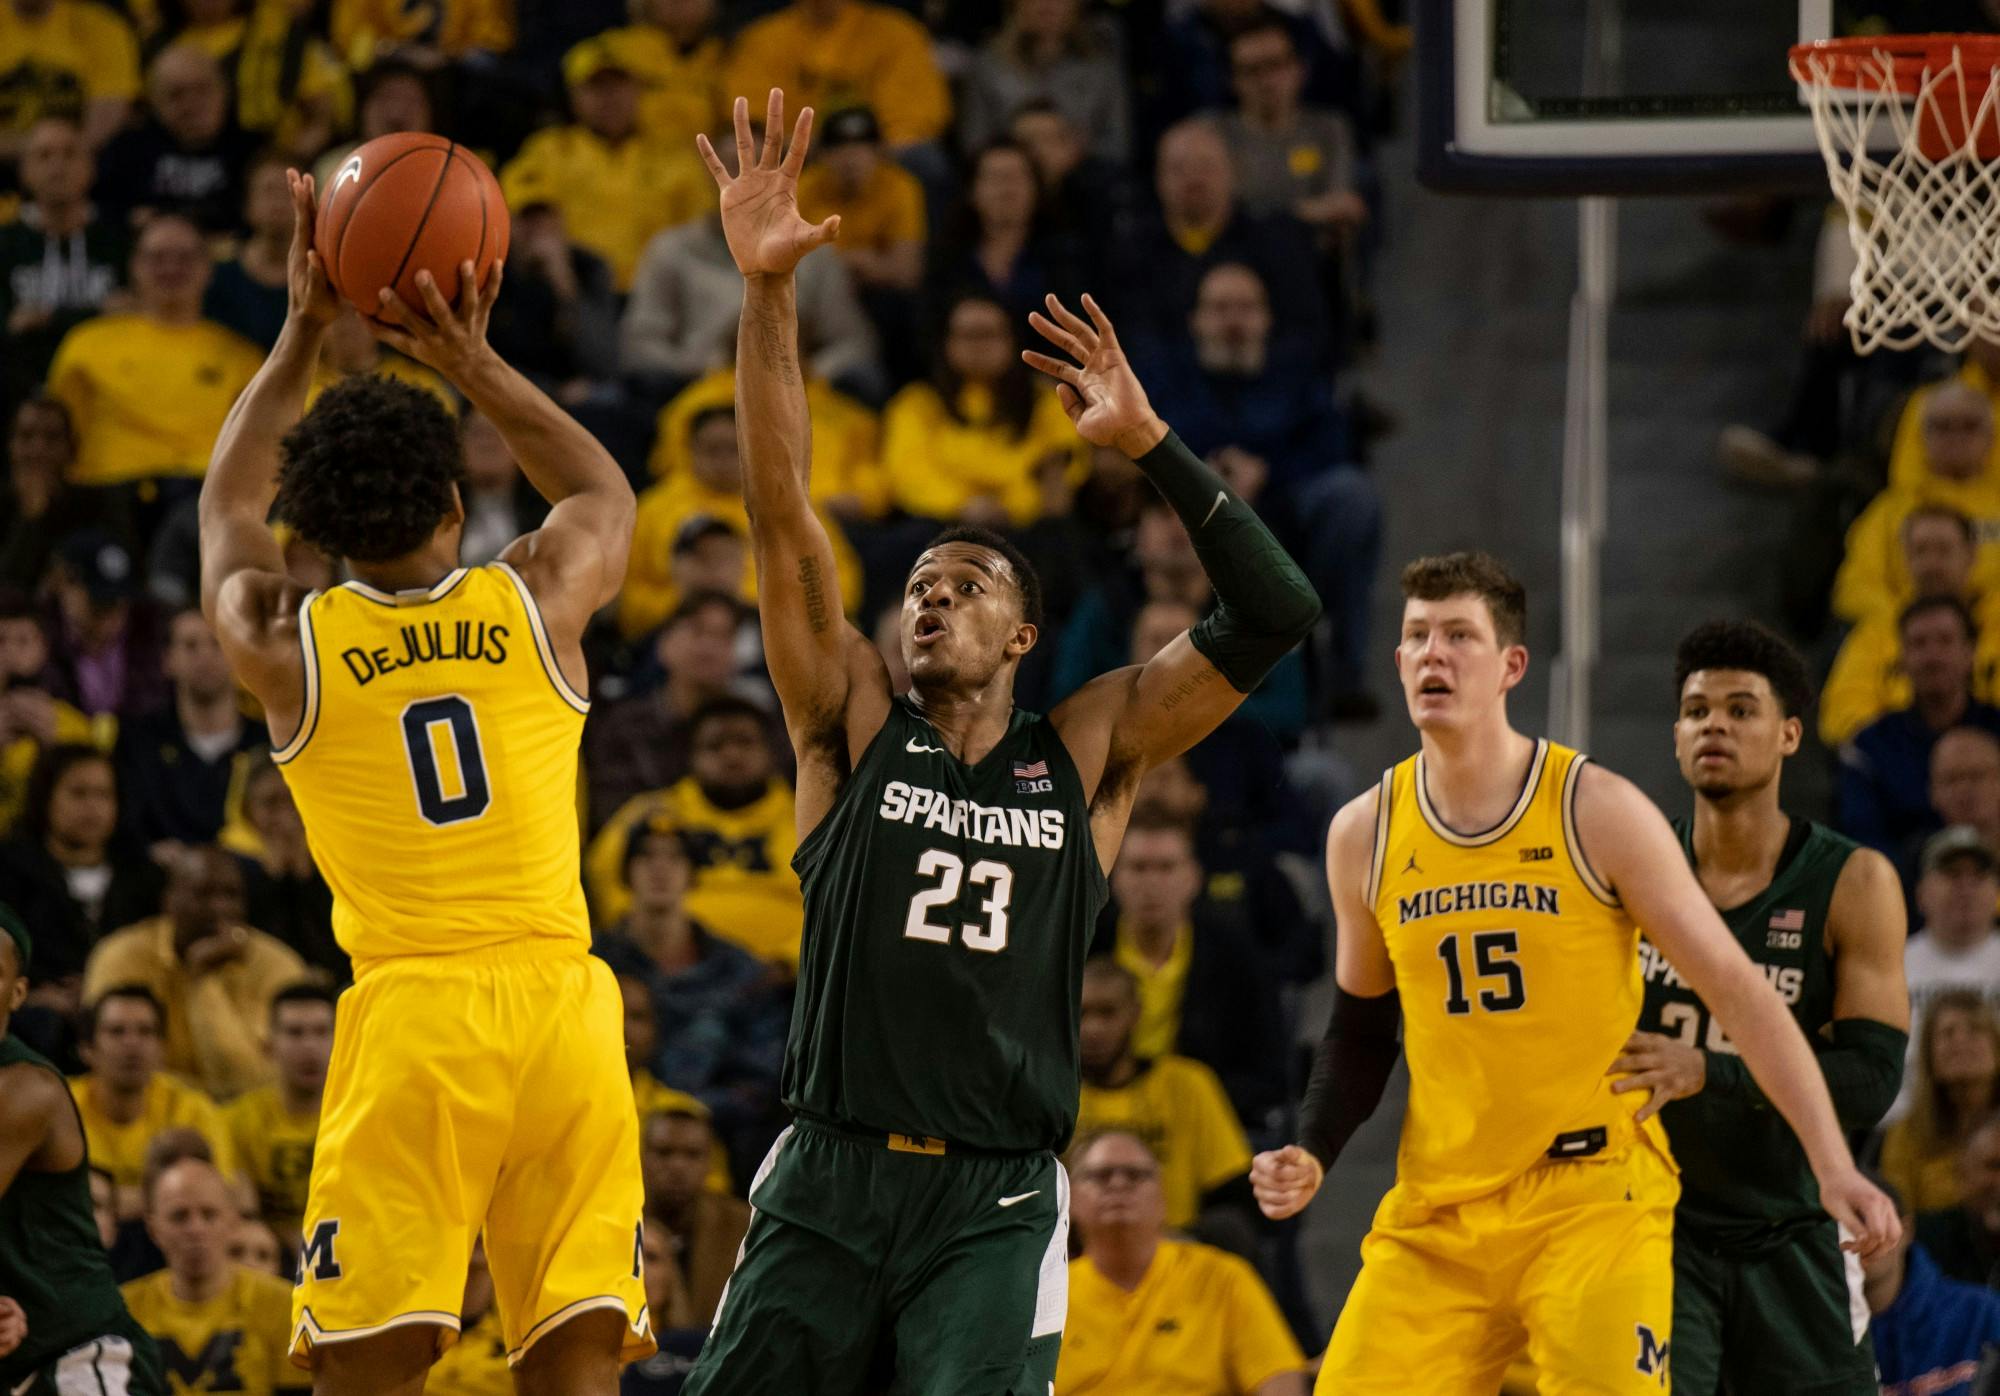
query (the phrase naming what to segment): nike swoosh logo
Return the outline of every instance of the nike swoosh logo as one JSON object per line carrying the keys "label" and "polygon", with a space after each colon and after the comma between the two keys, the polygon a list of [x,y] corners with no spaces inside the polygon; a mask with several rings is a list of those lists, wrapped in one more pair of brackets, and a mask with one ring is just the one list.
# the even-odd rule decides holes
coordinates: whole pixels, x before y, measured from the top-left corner
{"label": "nike swoosh logo", "polygon": [[1219,490],[1211,509],[1201,522],[1203,527],[1213,518],[1215,513],[1227,503],[1227,492]]}
{"label": "nike swoosh logo", "polygon": [[329,192],[337,191],[342,183],[352,180],[358,181],[362,168],[361,158],[357,155],[345,162],[336,175]]}
{"label": "nike swoosh logo", "polygon": [[944,754],[944,749],[920,744],[914,737],[906,741],[906,752],[919,754],[924,753]]}
{"label": "nike swoosh logo", "polygon": [[1010,1207],[1040,1194],[1038,1189],[1026,1193],[1000,1198],[997,1205],[1002,1208]]}

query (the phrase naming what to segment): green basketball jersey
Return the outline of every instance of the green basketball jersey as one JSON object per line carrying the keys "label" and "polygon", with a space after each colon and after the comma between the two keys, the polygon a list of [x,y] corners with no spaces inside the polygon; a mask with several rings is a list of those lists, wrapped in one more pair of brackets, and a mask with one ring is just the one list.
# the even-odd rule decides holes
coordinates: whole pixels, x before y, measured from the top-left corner
{"label": "green basketball jersey", "polygon": [[[1706,1092],[1668,1104],[1660,1114],[1683,1174],[1677,1222],[1717,1250],[1756,1251],[1787,1240],[1799,1229],[1824,1223],[1816,1182],[1796,1136],[1780,1114],[1760,1098],[1753,1103]],[[1826,916],[1840,872],[1858,844],[1824,826],[1795,818],[1771,883],[1748,902],[1720,913],[1734,936],[1780,994],[1809,1040],[1817,1044],[1832,1017],[1835,983],[1825,937]],[[1736,1051],[1695,994],[1648,941],[1641,944],[1646,993],[1639,1026],[1715,1053]],[[1675,824],[1691,865],[1694,861],[1691,823]]]}
{"label": "green basketball jersey", "polygon": [[802,879],[805,909],[800,971],[783,1078],[783,1097],[789,1109],[840,1124],[999,1150],[1061,1149],[1074,1127],[1080,1089],[1078,1036],[1081,965],[1108,886],[1097,859],[1082,782],[1054,728],[1043,716],[1016,710],[1003,739],[978,764],[964,765],[906,699],[898,699],[827,815],[800,846],[792,863]]}
{"label": "green basketball jersey", "polygon": [[[0,1294],[19,1302],[25,1313],[29,1332],[21,1346],[0,1360],[0,1392],[9,1391],[58,1357],[94,1337],[123,1330],[129,1322],[98,1234],[90,1196],[87,1155],[74,1167],[59,1174],[22,1169],[0,1197]],[[0,1039],[0,1069],[20,1065],[46,1070],[61,1083],[55,1067],[11,1035]],[[65,1108],[76,1109],[64,1089]]]}

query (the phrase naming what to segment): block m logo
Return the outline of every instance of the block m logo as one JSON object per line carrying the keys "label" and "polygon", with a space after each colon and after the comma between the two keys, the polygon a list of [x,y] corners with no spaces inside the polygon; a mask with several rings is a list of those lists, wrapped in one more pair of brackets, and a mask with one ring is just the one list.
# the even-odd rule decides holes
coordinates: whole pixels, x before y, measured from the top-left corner
{"label": "block m logo", "polygon": [[309,1275],[317,1281],[332,1281],[342,1278],[342,1268],[336,1256],[335,1245],[340,1224],[337,1219],[329,1219],[318,1224],[304,1240],[299,1262],[299,1273],[301,1277]]}
{"label": "block m logo", "polygon": [[1653,1331],[1647,1324],[1637,1324],[1636,1331],[1639,1347],[1635,1370],[1645,1375],[1656,1375],[1663,1390],[1667,1384],[1669,1361],[1669,1344],[1658,1340]]}

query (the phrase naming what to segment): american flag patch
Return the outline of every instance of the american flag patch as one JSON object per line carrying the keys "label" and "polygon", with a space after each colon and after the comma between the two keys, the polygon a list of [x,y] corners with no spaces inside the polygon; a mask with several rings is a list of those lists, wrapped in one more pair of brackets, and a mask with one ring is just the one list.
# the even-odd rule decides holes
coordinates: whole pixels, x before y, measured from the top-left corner
{"label": "american flag patch", "polygon": [[1015,761],[1012,766],[1013,774],[1016,779],[1042,779],[1048,777],[1048,766],[1045,759],[1029,763]]}
{"label": "american flag patch", "polygon": [[1778,912],[1771,917],[1768,924],[1771,929],[1789,931],[1802,931],[1805,923],[1804,910],[1795,908]]}

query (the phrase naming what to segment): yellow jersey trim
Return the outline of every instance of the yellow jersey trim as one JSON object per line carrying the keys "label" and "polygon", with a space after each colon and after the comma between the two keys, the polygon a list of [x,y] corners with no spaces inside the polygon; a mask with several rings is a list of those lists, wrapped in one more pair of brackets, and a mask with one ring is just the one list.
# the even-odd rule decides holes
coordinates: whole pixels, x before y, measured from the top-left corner
{"label": "yellow jersey trim", "polygon": [[1379,899],[1389,837],[1393,804],[1395,767],[1385,770],[1378,786],[1378,803],[1370,868],[1367,884],[1367,902],[1372,910]]}
{"label": "yellow jersey trim", "polygon": [[518,593],[527,615],[543,667],[559,695],[578,712],[586,714],[590,711],[590,701],[576,692],[563,674],[556,657],[536,600],[518,573],[506,561],[496,560],[490,565],[510,580]]}
{"label": "yellow jersey trim", "polygon": [[1421,817],[1433,833],[1449,844],[1465,848],[1483,847],[1501,840],[1520,822],[1532,804],[1547,762],[1550,743],[1545,738],[1537,740],[1535,753],[1516,802],[1511,811],[1498,825],[1472,834],[1463,834],[1451,829],[1435,811],[1428,795],[1425,759],[1420,751],[1415,762],[1414,792]]}
{"label": "yellow jersey trim", "polygon": [[1621,907],[1620,900],[1589,863],[1580,841],[1575,810],[1575,802],[1580,773],[1590,759],[1580,753],[1572,758],[1565,775],[1560,804],[1564,842],[1572,864],[1580,879],[1593,896],[1608,906]]}
{"label": "yellow jersey trim", "polygon": [[442,599],[461,583],[470,569],[458,567],[429,588],[414,588],[393,593],[387,592],[356,579],[351,579],[343,584],[344,588],[377,604],[392,607],[403,607],[427,604]]}
{"label": "yellow jersey trim", "polygon": [[303,750],[316,728],[319,710],[320,685],[318,657],[311,616],[311,606],[322,593],[313,590],[301,601],[298,612],[299,641],[301,647],[304,697],[298,726],[291,740],[272,754],[273,764],[288,764]]}

